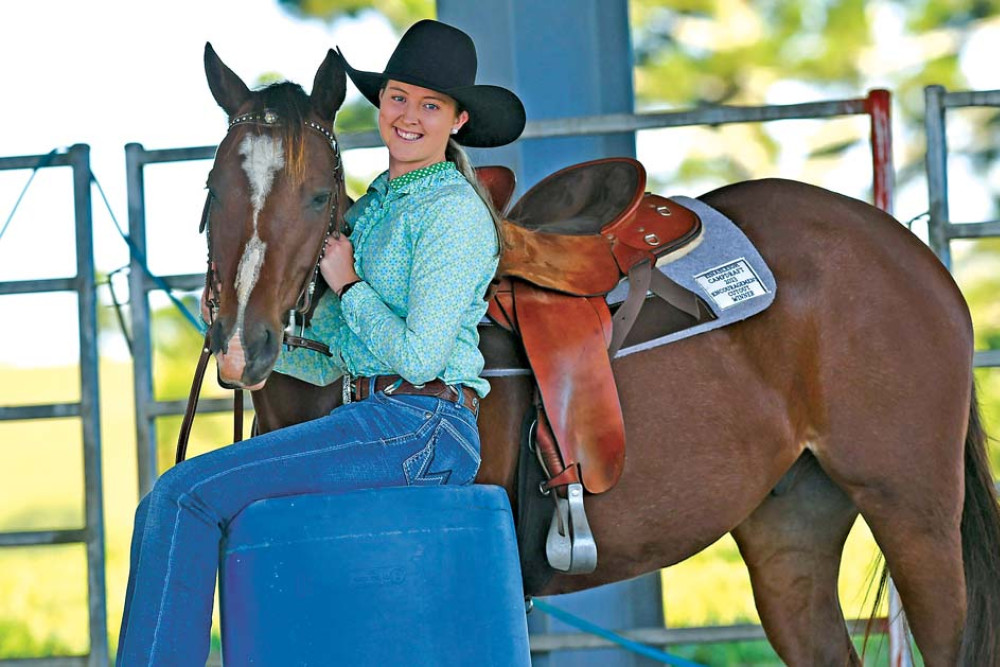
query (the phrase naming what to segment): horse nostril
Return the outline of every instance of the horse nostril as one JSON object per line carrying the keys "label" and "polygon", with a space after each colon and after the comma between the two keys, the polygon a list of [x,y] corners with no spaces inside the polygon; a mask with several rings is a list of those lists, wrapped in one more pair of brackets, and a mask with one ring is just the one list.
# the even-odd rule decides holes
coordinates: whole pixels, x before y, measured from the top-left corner
{"label": "horse nostril", "polygon": [[273,357],[277,355],[281,339],[278,334],[272,327],[265,325],[261,325],[257,330],[250,348],[250,353],[248,361],[259,361],[267,363],[271,361]]}

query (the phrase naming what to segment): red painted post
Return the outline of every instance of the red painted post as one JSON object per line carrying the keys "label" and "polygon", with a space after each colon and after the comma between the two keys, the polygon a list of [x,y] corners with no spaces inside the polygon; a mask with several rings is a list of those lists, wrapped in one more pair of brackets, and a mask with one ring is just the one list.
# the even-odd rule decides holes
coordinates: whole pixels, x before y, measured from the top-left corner
{"label": "red painted post", "polygon": [[884,89],[870,90],[866,100],[866,109],[871,119],[871,142],[873,161],[874,189],[874,202],[877,207],[891,214],[893,210],[893,201],[895,177],[892,153],[891,108],[891,92]]}
{"label": "red painted post", "polygon": [[[871,142],[873,162],[874,192],[874,202],[877,207],[892,214],[895,177],[892,154],[891,110],[891,93],[884,89],[870,90],[866,100],[866,109],[871,119]],[[912,667],[912,658],[909,648],[909,634],[905,617],[897,591],[890,578],[889,585],[888,635],[889,651],[889,664],[893,667]]]}

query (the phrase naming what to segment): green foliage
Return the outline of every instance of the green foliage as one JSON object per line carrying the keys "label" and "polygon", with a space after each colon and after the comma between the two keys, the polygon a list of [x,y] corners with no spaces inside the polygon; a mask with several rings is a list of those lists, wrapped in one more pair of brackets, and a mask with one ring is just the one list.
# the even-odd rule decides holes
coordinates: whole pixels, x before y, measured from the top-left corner
{"label": "green foliage", "polygon": [[682,3],[666,0],[632,0],[633,40],[638,70],[637,97],[644,102],[666,101],[689,105],[704,101],[715,103],[729,102],[758,103],[764,100],[768,84],[780,78],[787,78],[856,86],[861,77],[857,59],[858,52],[871,44],[870,19],[862,0],[795,1],[754,3],[730,0]]}
{"label": "green foliage", "polygon": [[[886,87],[893,91],[895,123],[904,127],[897,136],[898,180],[902,186],[911,178],[922,175],[925,150],[923,133],[924,87],[936,83],[954,91],[967,87],[958,56],[970,34],[1000,13],[1000,0],[773,0],[629,0],[636,68],[635,89],[639,108],[689,108],[704,104],[764,104],[777,83],[797,82],[816,93],[809,98],[859,97],[870,87]],[[956,151],[979,164],[990,164],[995,155],[996,133],[988,126],[974,125],[967,145]],[[858,131],[852,139],[828,143],[827,155],[835,155],[868,140],[867,133]],[[684,165],[681,172],[702,173],[705,165]],[[903,34],[886,33],[884,26],[898,24]],[[773,162],[781,151],[766,150]]]}
{"label": "green foliage", "polygon": [[0,618],[0,657],[14,659],[22,657],[27,658],[42,656],[50,657],[72,655],[72,650],[52,634],[39,638],[24,621],[7,618]]}
{"label": "green foliage", "polygon": [[335,123],[335,131],[340,134],[371,131],[376,129],[376,110],[366,99],[362,98],[346,104],[338,111]]}
{"label": "green foliage", "polygon": [[269,71],[260,74],[257,78],[253,87],[258,88],[285,81],[287,78],[280,73],[275,71]]}
{"label": "green foliage", "polygon": [[356,16],[366,11],[373,10],[385,16],[397,30],[401,31],[416,21],[423,18],[433,18],[435,14],[435,0],[278,0],[278,4],[291,13],[304,18],[316,18],[326,21],[331,21],[344,16]]}
{"label": "green foliage", "polygon": [[935,29],[942,26],[963,27],[973,22],[993,17],[1000,12],[1000,1],[996,0],[911,0],[905,4],[909,7],[908,28],[916,33]]}

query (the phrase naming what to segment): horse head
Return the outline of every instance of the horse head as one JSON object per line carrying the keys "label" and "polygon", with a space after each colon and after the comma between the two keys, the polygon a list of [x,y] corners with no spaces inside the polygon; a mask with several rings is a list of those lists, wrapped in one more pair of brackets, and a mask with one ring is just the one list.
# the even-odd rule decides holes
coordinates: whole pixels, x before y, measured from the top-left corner
{"label": "horse head", "polygon": [[201,226],[207,231],[209,263],[202,312],[209,324],[210,349],[217,359],[219,383],[226,387],[257,389],[265,382],[279,354],[287,318],[294,309],[305,315],[311,305],[321,250],[328,235],[342,228],[346,199],[339,149],[332,129],[335,115],[345,97],[346,76],[339,57],[331,49],[316,73],[312,91],[307,95],[299,85],[286,81],[252,91],[219,58],[209,43],[205,47],[205,68],[212,95],[229,117],[229,130],[219,146],[207,181],[208,197]]}

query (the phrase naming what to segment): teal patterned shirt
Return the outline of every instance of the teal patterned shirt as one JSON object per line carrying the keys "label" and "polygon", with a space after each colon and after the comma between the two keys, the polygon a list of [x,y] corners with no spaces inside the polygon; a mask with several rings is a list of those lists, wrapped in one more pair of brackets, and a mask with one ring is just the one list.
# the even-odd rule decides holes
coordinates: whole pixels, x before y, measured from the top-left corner
{"label": "teal patterned shirt", "polygon": [[449,384],[460,383],[474,388],[481,397],[489,392],[489,383],[479,376],[485,363],[479,350],[477,325],[487,310],[483,296],[497,268],[497,239],[489,211],[470,184],[451,162],[441,162],[389,180],[387,171],[374,180],[367,192],[346,214],[354,249],[355,269],[362,282],[349,289],[342,301],[329,289],[318,302],[306,336],[328,344],[333,358],[305,349],[282,349],[275,370],[319,386],[329,385],[346,373],[355,376],[396,374],[417,385],[439,377]]}

